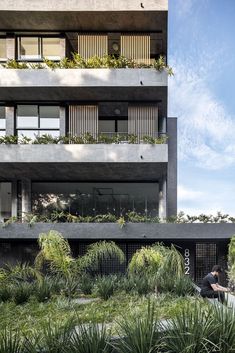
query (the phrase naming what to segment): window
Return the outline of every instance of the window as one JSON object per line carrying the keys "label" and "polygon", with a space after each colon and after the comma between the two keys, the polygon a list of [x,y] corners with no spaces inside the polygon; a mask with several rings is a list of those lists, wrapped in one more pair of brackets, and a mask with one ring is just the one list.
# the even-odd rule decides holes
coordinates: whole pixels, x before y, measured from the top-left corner
{"label": "window", "polygon": [[159,190],[158,183],[153,182],[145,183],[132,183],[124,182],[120,183],[116,182],[69,182],[32,182],[32,204],[34,212],[41,214],[49,214],[54,210],[62,210],[74,214],[85,216],[111,213],[117,216],[123,215],[128,212],[133,211],[153,217],[158,216],[158,198]]}
{"label": "window", "polygon": [[61,60],[61,46],[59,37],[31,37],[18,37],[18,59],[23,60],[29,60],[36,61],[41,60],[45,57],[51,60]]}
{"label": "window", "polygon": [[5,108],[4,106],[0,106],[0,137],[3,136],[5,136],[6,130],[6,117]]}
{"label": "window", "polygon": [[60,106],[49,106],[27,105],[17,105],[16,123],[18,134],[18,136],[22,135],[33,139],[36,136],[41,136],[45,134],[52,135],[50,136],[56,137],[60,135],[60,117],[59,119],[60,111]]}
{"label": "window", "polygon": [[98,126],[98,130],[99,134],[106,134],[111,136],[116,134],[127,135],[128,133],[128,121],[126,117],[121,118],[119,117],[117,118],[100,118],[99,121]]}
{"label": "window", "polygon": [[50,58],[48,59],[55,60],[60,60],[61,58],[61,51],[60,38],[42,38],[42,53],[43,57]]}
{"label": "window", "polygon": [[12,190],[11,183],[9,182],[0,182],[0,221],[4,221],[9,219],[11,216],[11,210],[12,194]]}
{"label": "window", "polygon": [[6,46],[6,38],[0,38],[0,61],[5,61],[7,59]]}

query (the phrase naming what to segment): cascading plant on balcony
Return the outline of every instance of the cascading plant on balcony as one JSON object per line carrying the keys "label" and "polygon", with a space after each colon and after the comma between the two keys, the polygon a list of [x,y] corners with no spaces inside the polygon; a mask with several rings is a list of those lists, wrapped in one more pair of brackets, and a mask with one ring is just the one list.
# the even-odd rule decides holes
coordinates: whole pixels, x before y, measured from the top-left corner
{"label": "cascading plant on balcony", "polygon": [[112,55],[105,55],[101,57],[96,56],[90,57],[87,61],[77,53],[72,53],[72,58],[64,58],[59,61],[55,61],[44,58],[42,62],[37,63],[25,62],[20,62],[14,59],[10,59],[5,63],[1,64],[2,68],[13,69],[53,69],[51,70],[60,69],[73,69],[110,68],[116,69],[133,68],[153,68],[160,72],[165,70],[169,76],[174,75],[173,70],[170,66],[166,64],[165,56],[160,56],[159,58],[154,60],[151,64],[138,63],[131,59],[129,59],[123,56],[116,57]]}

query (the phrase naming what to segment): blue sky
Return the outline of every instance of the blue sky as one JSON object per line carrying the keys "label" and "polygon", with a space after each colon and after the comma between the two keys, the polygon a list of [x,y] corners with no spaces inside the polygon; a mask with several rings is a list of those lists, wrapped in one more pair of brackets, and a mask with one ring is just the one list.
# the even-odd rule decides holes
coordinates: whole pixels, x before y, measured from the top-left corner
{"label": "blue sky", "polygon": [[168,116],[178,116],[178,158],[179,162],[178,183],[178,210],[182,210],[189,214],[212,213],[219,211],[235,216],[235,92],[234,88],[235,74],[235,0],[169,0],[169,19],[168,52],[169,64],[173,67],[175,76],[169,79],[169,93]]}

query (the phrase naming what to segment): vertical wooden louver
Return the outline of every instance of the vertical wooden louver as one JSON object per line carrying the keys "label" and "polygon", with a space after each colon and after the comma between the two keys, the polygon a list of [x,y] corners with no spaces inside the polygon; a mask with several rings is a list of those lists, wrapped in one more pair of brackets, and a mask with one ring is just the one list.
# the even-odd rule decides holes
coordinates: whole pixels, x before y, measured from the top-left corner
{"label": "vertical wooden louver", "polygon": [[98,129],[98,106],[94,105],[75,105],[73,106],[69,106],[69,134],[72,136],[80,136],[84,134],[89,133],[94,137],[96,138],[97,137]]}
{"label": "vertical wooden louver", "polygon": [[86,60],[94,56],[102,57],[107,54],[108,54],[108,36],[106,35],[94,34],[79,34],[78,37],[78,53]]}
{"label": "vertical wooden louver", "polygon": [[136,63],[140,64],[141,63],[148,65],[150,64],[150,35],[136,35],[132,34],[128,35],[123,34],[122,36],[121,34],[121,55],[129,59],[133,59]]}
{"label": "vertical wooden louver", "polygon": [[145,135],[154,137],[157,135],[158,125],[158,110],[157,106],[144,106],[130,105],[128,108],[128,133],[131,134],[137,135],[138,139],[138,143]]}

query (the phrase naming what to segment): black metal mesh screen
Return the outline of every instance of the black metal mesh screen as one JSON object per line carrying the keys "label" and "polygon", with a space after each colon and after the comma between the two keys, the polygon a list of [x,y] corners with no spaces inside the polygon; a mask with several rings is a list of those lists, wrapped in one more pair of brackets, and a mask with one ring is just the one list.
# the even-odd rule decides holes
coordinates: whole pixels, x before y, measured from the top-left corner
{"label": "black metal mesh screen", "polygon": [[217,263],[217,244],[213,243],[197,243],[196,246],[196,253],[195,274],[195,278],[197,283],[200,284],[204,276],[211,271],[212,267]]}

